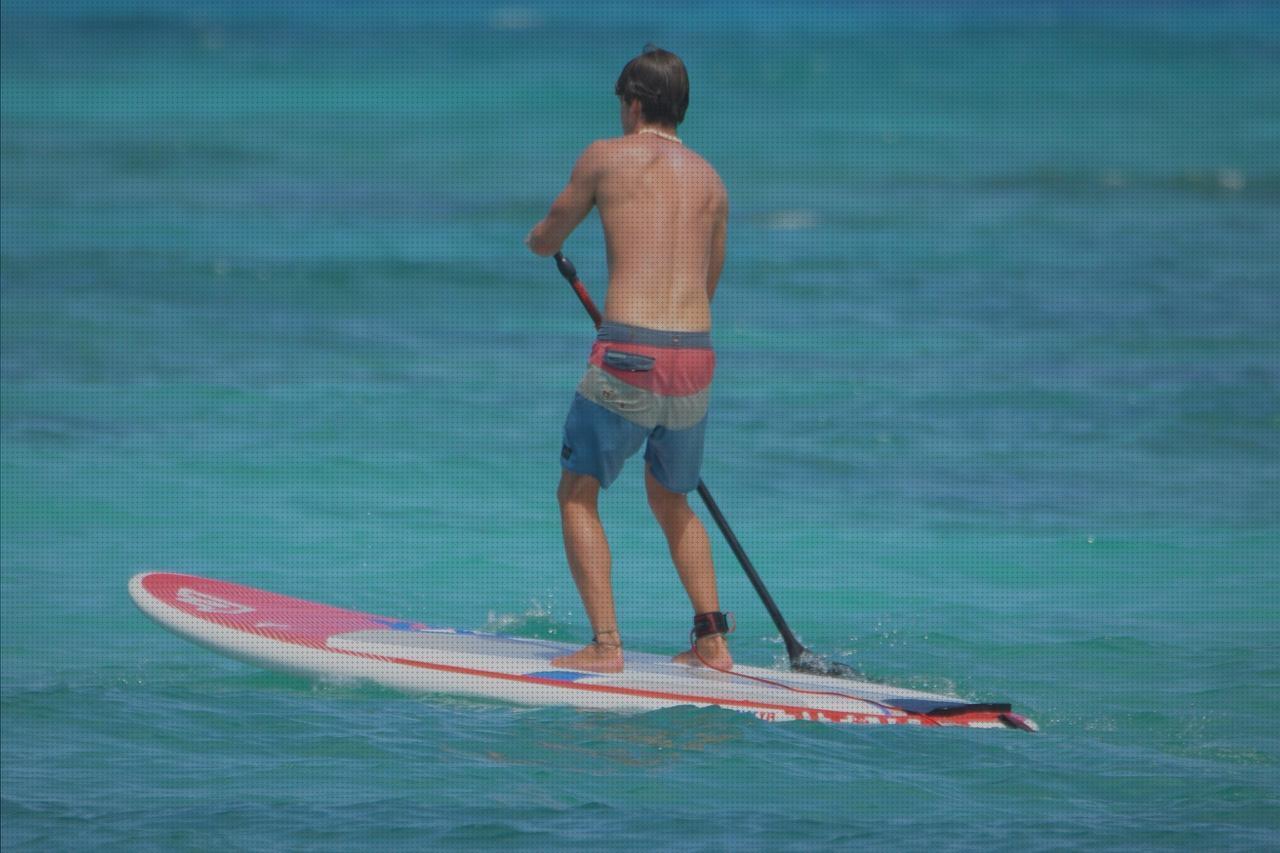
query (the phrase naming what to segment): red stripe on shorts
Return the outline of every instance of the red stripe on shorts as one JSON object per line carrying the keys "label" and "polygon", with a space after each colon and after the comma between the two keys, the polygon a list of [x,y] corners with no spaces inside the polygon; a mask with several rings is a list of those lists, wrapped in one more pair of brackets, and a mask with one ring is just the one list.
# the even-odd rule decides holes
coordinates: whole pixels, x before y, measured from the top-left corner
{"label": "red stripe on shorts", "polygon": [[[663,396],[687,396],[701,391],[710,385],[715,368],[715,355],[713,350],[700,348],[672,348],[606,341],[595,341],[588,362],[601,368],[607,373],[629,384]],[[653,367],[650,371],[629,371],[617,369],[604,364],[604,353],[606,349],[642,355],[655,359]]]}

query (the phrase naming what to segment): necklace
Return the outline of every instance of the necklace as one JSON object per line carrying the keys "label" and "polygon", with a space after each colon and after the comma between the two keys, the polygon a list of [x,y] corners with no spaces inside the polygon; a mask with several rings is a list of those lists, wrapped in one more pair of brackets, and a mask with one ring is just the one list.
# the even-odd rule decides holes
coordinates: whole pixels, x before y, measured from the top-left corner
{"label": "necklace", "polygon": [[682,140],[677,137],[677,136],[660,131],[656,129],[645,127],[636,132],[640,134],[648,133],[673,142],[678,144],[682,144]]}

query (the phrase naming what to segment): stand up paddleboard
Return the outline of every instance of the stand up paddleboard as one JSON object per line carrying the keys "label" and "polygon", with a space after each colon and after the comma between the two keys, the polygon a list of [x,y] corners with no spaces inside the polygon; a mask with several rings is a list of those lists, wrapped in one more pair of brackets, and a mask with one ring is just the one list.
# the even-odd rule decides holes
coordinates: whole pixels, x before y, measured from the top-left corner
{"label": "stand up paddleboard", "polygon": [[152,572],[133,576],[128,590],[141,610],[170,631],[227,655],[266,667],[322,678],[371,682],[413,693],[435,693],[485,698],[532,706],[562,706],[632,713],[684,705],[713,706],[752,714],[766,721],[809,720],[843,723],[1036,729],[1035,725],[1002,704],[972,704],[956,698],[853,680],[735,665],[733,673],[675,664],[664,656],[627,651],[623,673],[603,674],[558,668],[551,662],[574,647],[549,641],[440,627],[341,609],[232,583],[183,574]]}

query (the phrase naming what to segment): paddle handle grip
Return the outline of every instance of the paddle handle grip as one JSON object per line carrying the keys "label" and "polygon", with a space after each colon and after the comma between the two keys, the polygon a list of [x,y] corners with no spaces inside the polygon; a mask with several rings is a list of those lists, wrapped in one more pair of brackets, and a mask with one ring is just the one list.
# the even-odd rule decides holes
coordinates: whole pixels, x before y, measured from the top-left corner
{"label": "paddle handle grip", "polygon": [[561,252],[557,252],[554,257],[558,268],[561,274],[572,286],[578,298],[590,316],[596,328],[600,327],[603,321],[603,317],[579,278],[575,267]]}

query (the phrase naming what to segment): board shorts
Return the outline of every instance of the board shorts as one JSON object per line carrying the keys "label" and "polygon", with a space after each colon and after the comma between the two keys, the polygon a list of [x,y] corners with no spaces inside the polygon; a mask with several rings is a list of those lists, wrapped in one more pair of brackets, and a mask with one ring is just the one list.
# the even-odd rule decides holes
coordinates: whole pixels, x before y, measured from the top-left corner
{"label": "board shorts", "polygon": [[644,458],[656,479],[671,492],[688,493],[699,483],[711,379],[716,361],[708,332],[676,332],[655,330],[607,321],[600,328],[565,423],[561,467],[572,472],[594,476],[605,489],[616,479],[626,460],[647,442]]}

